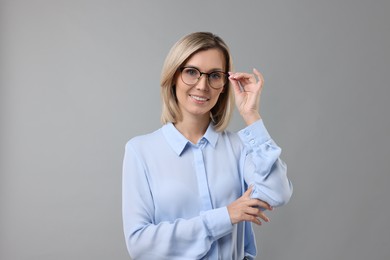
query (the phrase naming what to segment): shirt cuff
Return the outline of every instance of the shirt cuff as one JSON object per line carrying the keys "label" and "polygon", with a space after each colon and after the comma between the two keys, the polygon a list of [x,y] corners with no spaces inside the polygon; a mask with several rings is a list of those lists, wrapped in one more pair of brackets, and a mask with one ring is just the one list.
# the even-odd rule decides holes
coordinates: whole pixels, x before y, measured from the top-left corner
{"label": "shirt cuff", "polygon": [[271,138],[264,124],[262,119],[261,119],[243,129],[238,132],[238,134],[243,141],[245,143],[250,145],[248,146],[254,147],[258,146],[270,140]]}
{"label": "shirt cuff", "polygon": [[223,207],[212,210],[201,213],[201,215],[206,226],[209,234],[212,237],[216,240],[232,232],[233,228],[227,208],[228,207]]}

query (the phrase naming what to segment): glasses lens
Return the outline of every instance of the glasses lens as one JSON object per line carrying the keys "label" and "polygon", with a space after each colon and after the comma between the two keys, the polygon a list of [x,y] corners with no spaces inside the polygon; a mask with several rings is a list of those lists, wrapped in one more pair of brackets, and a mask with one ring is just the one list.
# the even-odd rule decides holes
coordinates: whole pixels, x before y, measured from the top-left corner
{"label": "glasses lens", "polygon": [[[187,68],[183,68],[181,73],[181,77],[184,83],[190,85],[196,85],[199,80],[202,74],[198,69],[189,67]],[[208,74],[207,73],[203,73],[207,75],[209,86],[215,89],[217,89],[221,88],[225,85],[227,78],[227,77],[225,73],[219,71],[215,71]]]}
{"label": "glasses lens", "polygon": [[181,73],[183,82],[190,85],[196,84],[200,76],[200,72],[196,69],[194,68],[184,68]]}
{"label": "glasses lens", "polygon": [[217,88],[221,88],[225,85],[226,81],[226,75],[224,73],[220,72],[213,72],[209,74],[208,78],[210,86],[217,89]]}

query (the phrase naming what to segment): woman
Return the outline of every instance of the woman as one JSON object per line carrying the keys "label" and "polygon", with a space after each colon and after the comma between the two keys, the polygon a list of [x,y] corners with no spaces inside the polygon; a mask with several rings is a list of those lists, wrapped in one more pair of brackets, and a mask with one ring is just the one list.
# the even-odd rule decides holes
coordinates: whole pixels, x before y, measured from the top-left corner
{"label": "woman", "polygon": [[[252,74],[231,72],[232,64],[229,49],[220,37],[212,34],[199,32],[190,34],[179,40],[172,48],[167,56],[162,70],[161,87],[163,103],[162,120],[164,125],[155,132],[131,139],[126,146],[123,169],[123,215],[124,231],[128,250],[132,259],[244,259],[253,259],[256,254],[256,245],[251,223],[259,224],[270,221],[264,212],[287,203],[292,193],[292,187],[286,175],[286,166],[279,158],[281,150],[270,137],[262,122],[259,111],[259,103],[263,82],[262,76],[255,68]],[[225,131],[234,107],[234,96],[236,105],[247,126],[237,134]]]}

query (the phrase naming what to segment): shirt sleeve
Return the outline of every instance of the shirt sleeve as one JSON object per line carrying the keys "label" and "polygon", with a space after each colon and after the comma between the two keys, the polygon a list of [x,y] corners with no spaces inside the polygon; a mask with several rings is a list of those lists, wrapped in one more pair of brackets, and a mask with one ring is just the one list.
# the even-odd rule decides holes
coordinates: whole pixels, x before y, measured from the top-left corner
{"label": "shirt sleeve", "polygon": [[122,193],[122,208],[124,232],[127,246],[130,256],[134,259],[198,259],[207,254],[213,242],[234,230],[226,207],[219,208],[203,212],[200,215],[190,219],[177,219],[172,222],[165,222],[155,223],[154,218],[154,205],[153,198],[148,179],[144,162],[140,159],[133,147],[128,143],[126,147],[123,166]]}
{"label": "shirt sleeve", "polygon": [[245,145],[246,149],[243,168],[245,182],[248,186],[253,185],[253,189],[252,198],[256,198],[264,201],[274,207],[281,206],[288,202],[292,194],[293,188],[291,183],[287,176],[287,165],[280,159],[281,149],[271,138],[262,120],[260,120],[245,128],[238,133]]}

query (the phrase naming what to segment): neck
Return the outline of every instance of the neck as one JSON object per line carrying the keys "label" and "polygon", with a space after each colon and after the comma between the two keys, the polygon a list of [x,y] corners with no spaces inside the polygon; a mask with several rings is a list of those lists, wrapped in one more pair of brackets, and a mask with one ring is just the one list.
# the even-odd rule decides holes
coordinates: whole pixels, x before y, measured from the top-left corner
{"label": "neck", "polygon": [[175,125],[176,129],[184,135],[187,139],[193,143],[197,143],[202,136],[203,136],[207,129],[210,122],[210,118],[209,117],[201,119],[197,118],[198,119],[190,118],[183,118],[183,120],[179,122],[175,123]]}

